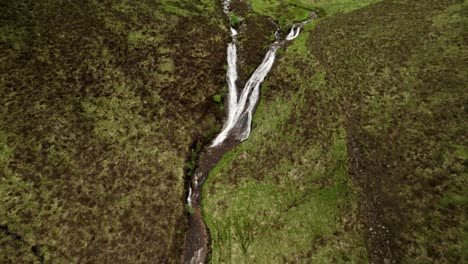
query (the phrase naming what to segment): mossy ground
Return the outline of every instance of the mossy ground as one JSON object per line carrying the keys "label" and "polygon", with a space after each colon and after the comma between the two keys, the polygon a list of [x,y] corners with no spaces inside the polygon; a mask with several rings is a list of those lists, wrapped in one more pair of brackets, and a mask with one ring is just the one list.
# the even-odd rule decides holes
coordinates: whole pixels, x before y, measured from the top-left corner
{"label": "mossy ground", "polygon": [[[224,157],[205,184],[203,205],[204,215],[212,236],[212,263],[365,263],[370,261],[381,263],[386,259],[399,263],[461,263],[466,261],[466,147],[466,87],[467,79],[466,48],[467,6],[461,1],[369,1],[366,8],[361,1],[303,1],[293,1],[297,4],[317,9],[327,15],[315,24],[307,26],[304,33],[282,52],[262,89],[262,98],[255,117],[251,137]],[[271,15],[264,8],[280,5],[275,0],[258,12],[264,15]]]}
{"label": "mossy ground", "polygon": [[461,1],[427,1],[421,2],[399,1],[384,1],[352,13],[325,20],[317,28],[309,43],[313,52],[327,70],[329,82],[335,87],[341,87],[341,108],[347,120],[347,130],[355,149],[350,153],[359,156],[359,164],[352,163],[357,169],[353,177],[369,200],[381,210],[383,224],[389,228],[391,233],[390,242],[395,260],[407,263],[458,263],[466,261],[466,247],[463,243],[466,236],[466,167],[467,157],[463,154],[466,149],[466,87],[467,77],[466,47],[467,5]]}
{"label": "mossy ground", "polygon": [[178,263],[186,227],[184,204],[185,190],[184,186],[185,168],[190,159],[190,146],[208,140],[219,128],[223,114],[211,98],[224,86],[224,69],[226,20],[217,1],[45,1],[5,1],[1,2],[0,29],[0,225],[0,262],[19,263],[43,262],[50,263]]}
{"label": "mossy ground", "polygon": [[[379,262],[387,257],[402,263],[462,263],[467,261],[466,248],[466,135],[467,4],[456,0],[428,1],[288,0],[283,1],[233,0],[233,8],[246,27],[242,42],[242,83],[260,61],[275,29],[274,22],[286,26],[307,17],[308,10],[316,10],[324,18],[308,26],[293,43],[279,52],[278,60],[262,89],[262,97],[249,140],[227,154],[213,171],[204,188],[203,213],[212,234],[212,262],[261,263],[311,262],[316,263]],[[178,263],[185,229],[183,175],[193,170],[197,151],[219,130],[222,111],[220,92],[224,84],[227,23],[219,2],[212,0],[188,1],[45,1],[8,1],[1,4],[0,51],[0,260],[9,263]],[[390,254],[379,252],[387,241]],[[385,226],[389,231],[375,230],[376,224]]]}

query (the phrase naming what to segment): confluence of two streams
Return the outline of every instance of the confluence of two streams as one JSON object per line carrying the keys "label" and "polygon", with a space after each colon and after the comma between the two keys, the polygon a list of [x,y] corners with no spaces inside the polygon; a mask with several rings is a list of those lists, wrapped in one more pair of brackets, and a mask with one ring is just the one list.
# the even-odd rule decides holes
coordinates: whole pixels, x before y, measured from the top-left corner
{"label": "confluence of two streams", "polygon": [[[237,39],[237,32],[234,28],[230,27],[232,40],[227,47],[227,61],[228,65],[227,69],[226,78],[228,86],[227,118],[221,132],[217,136],[213,141],[209,148],[216,147],[223,143],[233,130],[236,129],[236,138],[241,141],[245,140],[249,137],[251,130],[251,124],[254,111],[260,96],[260,86],[264,79],[271,69],[275,59],[277,50],[281,47],[284,42],[295,39],[299,34],[302,27],[313,19],[310,19],[293,25],[285,40],[281,40],[277,31],[275,34],[277,39],[270,46],[260,65],[256,69],[247,82],[241,91],[239,97],[236,82],[238,77],[237,70],[237,49],[236,45]],[[225,14],[229,16],[230,0],[223,0],[223,10]],[[189,187],[189,194],[186,200],[191,207],[193,198],[192,195],[197,195],[192,193],[192,187]],[[194,180],[195,185],[199,184],[197,177],[195,175]]]}
{"label": "confluence of two streams", "polygon": [[[266,76],[271,69],[274,62],[277,50],[287,41],[290,41],[298,36],[302,27],[318,16],[312,12],[311,17],[307,20],[299,23],[293,24],[290,31],[283,41],[277,29],[275,33],[276,38],[275,42],[271,44],[263,60],[248,80],[239,95],[236,84],[238,76],[237,71],[237,32],[234,28],[230,28],[232,40],[227,47],[227,58],[228,66],[226,76],[228,87],[227,117],[223,128],[206,151],[209,159],[224,154],[216,150],[222,150],[221,145],[225,142],[228,137],[241,141],[245,140],[249,137],[251,130],[251,124],[254,111],[260,96],[260,86]],[[182,263],[199,264],[205,262],[209,249],[208,232],[202,218],[200,203],[201,203],[202,184],[208,175],[210,168],[200,167],[192,177],[187,200],[188,205],[194,209],[194,213],[189,217],[189,227],[186,236],[184,253],[182,257]],[[229,16],[230,0],[223,0],[223,7],[224,13]],[[207,167],[214,166],[213,163]]]}

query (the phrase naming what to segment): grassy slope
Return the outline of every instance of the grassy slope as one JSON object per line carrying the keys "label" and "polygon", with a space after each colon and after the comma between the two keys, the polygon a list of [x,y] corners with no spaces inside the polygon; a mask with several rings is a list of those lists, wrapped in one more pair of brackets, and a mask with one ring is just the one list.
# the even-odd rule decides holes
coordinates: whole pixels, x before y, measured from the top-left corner
{"label": "grassy slope", "polygon": [[212,96],[223,85],[224,75],[225,39],[224,18],[216,1],[138,1],[49,1],[5,1],[1,4],[0,51],[0,260],[10,263],[27,263],[43,260],[47,263],[133,263],[178,262],[185,226],[183,203],[184,189],[184,169],[190,145],[220,128],[216,120],[222,113],[210,102]]}
{"label": "grassy slope", "polygon": [[311,10],[318,12],[322,17],[350,11],[364,7],[374,2],[378,2],[380,0],[335,0],[331,1],[327,0],[285,0],[281,1],[277,0],[248,0],[250,3],[253,11],[261,15],[270,17],[283,25],[286,25],[290,23],[297,22],[307,19]]}
{"label": "grassy slope", "polygon": [[370,227],[376,228],[365,217],[365,210],[378,205],[383,217],[382,223],[390,228],[390,240],[393,258],[404,263],[457,262],[462,261],[466,199],[463,195],[466,183],[466,123],[463,119],[464,106],[463,85],[466,81],[466,32],[466,6],[456,5],[457,1],[426,1],[420,4],[403,1],[378,3],[354,12],[334,15],[341,7],[345,11],[362,7],[362,1],[293,1],[323,11],[330,17],[319,21],[316,27],[312,25],[283,52],[263,88],[263,96],[254,120],[254,131],[248,140],[226,155],[205,184],[203,201],[205,218],[212,234],[213,244],[212,263],[279,263],[290,262],[337,263],[348,262],[361,263],[378,259],[373,250],[377,249]]}
{"label": "grassy slope", "polygon": [[383,223],[390,228],[394,258],[405,263],[461,263],[464,256],[466,234],[465,213],[467,208],[466,189],[466,116],[466,92],[467,74],[466,49],[467,5],[457,1],[406,1],[392,2],[388,1],[357,12],[325,21],[317,27],[314,38],[310,40],[310,46],[327,70],[330,82],[335,87],[340,87],[342,110],[347,119],[350,144],[354,146],[351,152],[359,162],[354,178],[362,188],[366,196],[380,207],[383,215]]}
{"label": "grassy slope", "polygon": [[248,140],[226,155],[211,175],[205,186],[204,197],[205,218],[211,231],[213,242],[212,262],[263,263],[312,260],[328,262],[333,261],[350,261],[359,262],[365,260],[367,255],[362,239],[351,227],[356,222],[357,196],[347,175],[346,134],[342,118],[333,108],[338,94],[331,92],[329,85],[324,79],[325,73],[306,46],[313,25],[308,25],[308,30],[293,42],[281,56],[262,91],[263,97],[256,114],[253,126],[255,131]]}

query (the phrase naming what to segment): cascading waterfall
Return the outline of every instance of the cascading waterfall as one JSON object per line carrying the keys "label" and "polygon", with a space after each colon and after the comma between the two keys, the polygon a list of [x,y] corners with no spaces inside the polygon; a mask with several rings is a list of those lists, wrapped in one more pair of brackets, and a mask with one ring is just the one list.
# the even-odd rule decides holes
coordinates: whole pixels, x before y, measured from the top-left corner
{"label": "cascading waterfall", "polygon": [[221,1],[223,2],[223,10],[225,14],[229,14],[230,6],[230,4],[231,0],[225,0]]}
{"label": "cascading waterfall", "polygon": [[[232,42],[228,44],[227,51],[227,56],[228,68],[227,72],[228,94],[228,101],[227,118],[222,130],[212,142],[211,147],[219,146],[235,129],[238,134],[234,135],[238,140],[243,141],[249,137],[251,130],[251,123],[254,110],[259,98],[259,92],[260,86],[266,76],[271,69],[275,59],[277,49],[282,45],[284,41],[279,40],[279,36],[278,29],[275,33],[277,40],[271,45],[262,62],[257,68],[247,82],[241,92],[239,98],[236,84],[237,76],[237,60],[236,41],[237,31],[231,27]],[[311,20],[310,19],[293,25],[285,40],[288,41],[294,39],[299,35],[301,27]],[[229,5],[230,1],[223,1],[223,9],[226,14],[229,14]]]}
{"label": "cascading waterfall", "polygon": [[[222,130],[215,139],[210,147],[215,147],[223,142],[234,128],[238,128],[243,130],[237,138],[242,141],[248,138],[250,134],[250,125],[254,109],[259,99],[259,91],[260,85],[270,70],[275,59],[276,52],[279,47],[276,41],[269,49],[262,62],[249,79],[243,89],[239,98],[237,95],[237,87],[235,83],[237,76],[236,64],[237,56],[235,43],[230,43],[228,46],[228,66],[227,77],[229,93],[228,98],[228,117]],[[240,127],[245,123],[246,124],[244,128]]]}
{"label": "cascading waterfall", "polygon": [[[184,253],[182,257],[182,263],[204,263],[209,250],[209,236],[205,225],[202,218],[201,207],[201,200],[202,186],[210,171],[221,158],[224,153],[228,150],[231,143],[223,144],[227,138],[232,138],[238,141],[244,141],[249,137],[251,130],[251,124],[254,111],[260,96],[260,86],[271,69],[275,60],[277,50],[287,41],[294,39],[298,36],[302,27],[316,17],[315,13],[309,20],[299,23],[294,24],[284,40],[281,40],[279,29],[275,32],[276,41],[271,44],[261,63],[250,77],[241,91],[238,91],[236,83],[238,77],[237,68],[237,47],[236,45],[238,32],[232,26],[230,29],[232,40],[227,46],[227,60],[228,66],[226,76],[226,80],[228,85],[227,108],[227,116],[223,128],[203,155],[199,161],[200,165],[195,172],[192,178],[188,191],[187,203],[192,209],[192,213],[189,219],[189,227],[186,236]],[[230,4],[230,0],[223,0],[223,10],[229,17]]]}
{"label": "cascading waterfall", "polygon": [[290,40],[294,39],[299,35],[300,31],[300,27],[296,27],[296,25],[294,25],[291,29],[291,30],[288,35],[287,34],[286,40]]}

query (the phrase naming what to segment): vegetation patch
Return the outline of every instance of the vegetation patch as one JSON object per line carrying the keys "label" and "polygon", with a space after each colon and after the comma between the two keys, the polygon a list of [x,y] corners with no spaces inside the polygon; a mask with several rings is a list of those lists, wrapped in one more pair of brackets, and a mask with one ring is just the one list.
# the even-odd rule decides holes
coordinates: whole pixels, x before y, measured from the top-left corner
{"label": "vegetation patch", "polygon": [[[287,48],[262,89],[262,98],[254,119],[254,130],[249,139],[227,154],[211,173],[204,187],[203,209],[204,217],[212,235],[212,263],[233,262],[301,262],[312,261],[316,262],[365,261],[367,257],[363,239],[352,224],[356,222],[357,194],[347,174],[347,158],[346,135],[341,117],[331,109],[334,96],[323,78],[324,72],[310,53],[302,53],[309,35],[305,33]],[[311,126],[297,125],[303,122]],[[334,131],[327,134],[319,132]]]}
{"label": "vegetation patch", "polygon": [[[213,239],[212,262],[245,262],[268,263],[274,262],[353,263],[373,262],[378,263],[460,263],[466,260],[466,220],[466,145],[464,107],[467,99],[464,91],[466,64],[466,5],[463,1],[286,1],[295,5],[325,12],[326,16],[314,25],[307,26],[302,34],[281,52],[277,62],[262,88],[262,98],[255,116],[251,137],[224,157],[211,174],[204,187],[203,211]],[[256,13],[280,19],[279,1],[251,1]]]}
{"label": "vegetation patch", "polygon": [[234,12],[230,12],[229,15],[230,23],[231,27],[236,28],[239,26],[243,19],[243,18],[235,14]]}
{"label": "vegetation patch", "polygon": [[193,165],[192,145],[209,140],[220,128],[221,113],[211,97],[223,88],[226,27],[219,22],[225,18],[217,1],[85,1],[11,1],[3,3],[0,18],[0,223],[8,232],[0,231],[0,260],[9,263],[32,263],[41,259],[46,263],[178,263],[186,227],[184,175]]}

